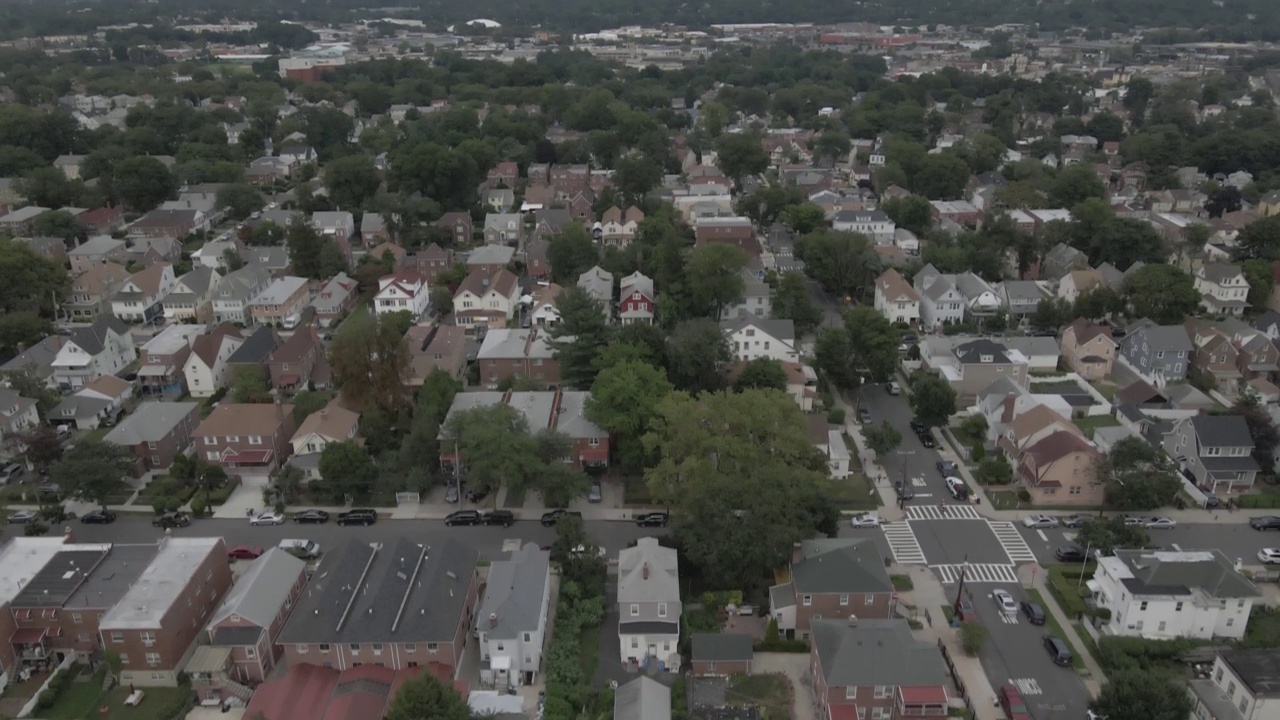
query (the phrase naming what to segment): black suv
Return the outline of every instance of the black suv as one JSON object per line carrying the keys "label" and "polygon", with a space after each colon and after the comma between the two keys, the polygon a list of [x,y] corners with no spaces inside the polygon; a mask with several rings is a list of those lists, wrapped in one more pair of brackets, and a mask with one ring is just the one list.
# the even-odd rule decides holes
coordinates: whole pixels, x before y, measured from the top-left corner
{"label": "black suv", "polygon": [[377,520],[377,512],[373,509],[354,509],[338,514],[337,524],[341,526],[350,525],[358,525],[369,526],[374,524]]}
{"label": "black suv", "polygon": [[1258,531],[1271,530],[1280,530],[1280,517],[1272,516],[1262,516],[1251,519],[1249,523],[1251,528]]}
{"label": "black suv", "polygon": [[152,521],[152,525],[158,527],[166,529],[177,527],[186,527],[191,524],[191,520],[190,516],[182,512],[170,512],[156,517]]}
{"label": "black suv", "polygon": [[1020,603],[1021,611],[1032,625],[1044,625],[1046,621],[1044,610],[1039,604],[1028,601],[1024,601]]}
{"label": "black suv", "polygon": [[1055,557],[1062,562],[1069,562],[1078,563],[1086,561],[1086,552],[1077,546],[1071,545],[1060,547],[1055,550]]}
{"label": "black suv", "polygon": [[1046,635],[1043,640],[1044,645],[1056,665],[1067,667],[1072,664],[1072,655],[1070,650],[1065,642],[1051,635]]}
{"label": "black suv", "polygon": [[900,498],[908,501],[913,499],[915,495],[914,490],[909,482],[899,481],[894,484],[895,491]]}
{"label": "black suv", "polygon": [[482,524],[491,526],[496,525],[496,526],[509,527],[515,522],[515,517],[513,512],[509,510],[496,510],[484,513],[482,517]]}
{"label": "black suv", "polygon": [[944,478],[948,476],[958,476],[959,472],[957,464],[951,461],[938,461],[935,465],[938,471]]}
{"label": "black suv", "polygon": [[475,510],[462,510],[448,514],[444,521],[447,526],[461,525],[468,526],[480,525],[483,520],[481,513]]}
{"label": "black suv", "polygon": [[564,509],[558,509],[542,514],[541,524],[548,527],[556,525],[560,519],[570,516],[581,518],[582,514],[576,511],[571,511]]}
{"label": "black suv", "polygon": [[663,512],[655,512],[642,515],[636,518],[636,525],[640,527],[664,527],[667,525],[669,518],[668,514]]}

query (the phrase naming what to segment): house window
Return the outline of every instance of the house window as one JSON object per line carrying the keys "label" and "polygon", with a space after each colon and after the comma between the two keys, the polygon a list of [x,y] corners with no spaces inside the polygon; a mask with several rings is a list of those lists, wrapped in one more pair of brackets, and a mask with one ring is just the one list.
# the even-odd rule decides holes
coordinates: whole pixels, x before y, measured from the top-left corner
{"label": "house window", "polygon": [[262,440],[261,436],[253,435],[255,436],[249,436],[248,440],[250,445],[262,445]]}
{"label": "house window", "polygon": [[220,458],[220,454],[215,451],[206,451],[206,460],[213,461],[217,462]]}
{"label": "house window", "polygon": [[247,658],[256,658],[256,653],[254,647],[245,647],[245,654]]}
{"label": "house window", "polygon": [[531,642],[531,633],[527,632],[523,633],[523,642],[527,642],[525,643]]}
{"label": "house window", "polygon": [[319,652],[323,654],[328,654],[330,651],[330,645],[326,643],[320,643],[319,646]]}
{"label": "house window", "polygon": [[123,653],[119,655],[121,664],[126,666],[130,663],[128,655]]}
{"label": "house window", "polygon": [[372,646],[372,650],[375,655],[381,655],[383,648],[383,644],[379,643],[373,643]]}
{"label": "house window", "polygon": [[307,654],[308,650],[308,646],[304,644],[299,644],[295,646],[295,650],[297,654]]}
{"label": "house window", "polygon": [[1219,667],[1216,672],[1214,678],[1216,682],[1221,682],[1222,678],[1223,678],[1224,672],[1223,668]]}
{"label": "house window", "polygon": [[408,643],[404,645],[405,652],[408,654],[412,654],[416,652],[416,644],[412,643]]}
{"label": "house window", "polygon": [[842,594],[839,598],[839,604],[842,606],[847,606],[849,603],[849,594]]}
{"label": "house window", "polygon": [[155,644],[155,637],[154,632],[149,631],[145,631],[141,633],[141,640],[145,646],[150,646]]}
{"label": "house window", "polygon": [[1235,618],[1228,618],[1226,622],[1226,626],[1229,627],[1233,627]]}
{"label": "house window", "polygon": [[885,699],[891,697],[892,693],[892,686],[882,686],[876,685],[874,692],[874,699]]}
{"label": "house window", "polygon": [[1143,611],[1147,610],[1148,605],[1148,601],[1142,601],[1141,603],[1140,601],[1139,611]]}
{"label": "house window", "polygon": [[504,643],[500,642],[499,641],[496,645],[496,651],[499,652],[504,652],[505,648]]}
{"label": "house window", "polygon": [[802,595],[802,605],[807,606],[812,606],[812,595]]}
{"label": "house window", "polygon": [[80,613],[71,613],[72,622],[75,624],[80,624],[82,621],[82,617]]}
{"label": "house window", "polygon": [[667,617],[667,603],[658,603],[658,617],[663,618]]}
{"label": "house window", "polygon": [[1167,622],[1165,621],[1160,621],[1157,628],[1158,632],[1164,632],[1166,628]]}
{"label": "house window", "polygon": [[226,442],[229,443],[234,443],[239,441],[239,437],[237,436],[227,436],[226,438]]}
{"label": "house window", "polygon": [[846,686],[846,699],[856,699],[857,695],[857,686]]}
{"label": "house window", "polygon": [[588,439],[588,445],[591,447],[599,447],[599,438],[592,437]]}
{"label": "house window", "polygon": [[432,653],[436,653],[438,650],[438,643],[428,643],[427,648],[428,652]]}
{"label": "house window", "polygon": [[1240,713],[1245,714],[1247,713],[1248,704],[1248,700],[1247,696],[1242,698],[1239,704],[1239,709]]}
{"label": "house window", "polygon": [[872,709],[872,720],[891,720],[892,716],[892,709],[887,707],[876,707]]}
{"label": "house window", "polygon": [[1234,681],[1230,681],[1228,685],[1227,694],[1233,696],[1234,696],[1236,685]]}
{"label": "house window", "polygon": [[630,615],[633,617],[640,615],[639,608],[639,604],[630,604]]}
{"label": "house window", "polygon": [[112,632],[110,638],[112,643],[123,643],[124,641],[123,632]]}
{"label": "house window", "polygon": [[864,595],[864,605],[870,606],[874,604],[875,600],[875,596],[871,594]]}
{"label": "house window", "polygon": [[352,643],[348,646],[352,654],[358,654],[360,650],[360,644],[356,643]]}
{"label": "house window", "polygon": [[145,657],[146,661],[149,666],[156,667],[160,665],[161,657],[159,653],[146,653]]}

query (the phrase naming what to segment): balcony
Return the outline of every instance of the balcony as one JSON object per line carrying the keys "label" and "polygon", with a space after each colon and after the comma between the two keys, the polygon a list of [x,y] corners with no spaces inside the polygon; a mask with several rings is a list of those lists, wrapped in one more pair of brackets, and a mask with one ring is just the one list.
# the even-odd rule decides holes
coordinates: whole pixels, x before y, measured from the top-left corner
{"label": "balcony", "polygon": [[947,717],[949,700],[945,688],[941,686],[919,686],[917,687],[899,687],[896,700],[896,715],[903,717]]}
{"label": "balcony", "polygon": [[41,661],[47,659],[49,655],[49,650],[45,643],[48,633],[48,628],[23,628],[15,631],[10,639],[10,643],[17,658],[24,661]]}

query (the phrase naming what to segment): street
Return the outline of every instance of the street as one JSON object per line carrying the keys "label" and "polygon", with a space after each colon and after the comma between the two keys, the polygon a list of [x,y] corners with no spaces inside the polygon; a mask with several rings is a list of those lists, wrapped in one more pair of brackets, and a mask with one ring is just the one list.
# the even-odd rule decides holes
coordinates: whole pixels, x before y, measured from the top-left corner
{"label": "street", "polygon": [[[1280,533],[1254,531],[1249,525],[1247,518],[1241,516],[1237,522],[1223,523],[1181,523],[1171,530],[1153,530],[1149,532],[1152,545],[1172,550],[1182,551],[1219,549],[1231,560],[1239,559],[1244,566],[1261,565],[1257,557],[1258,551],[1264,548],[1280,547]],[[1055,563],[1054,550],[1064,545],[1075,544],[1076,530],[1061,528],[1042,530],[1029,529],[1017,523],[1020,530],[1042,565]],[[1227,511],[1220,511],[1220,516],[1225,515]]]}

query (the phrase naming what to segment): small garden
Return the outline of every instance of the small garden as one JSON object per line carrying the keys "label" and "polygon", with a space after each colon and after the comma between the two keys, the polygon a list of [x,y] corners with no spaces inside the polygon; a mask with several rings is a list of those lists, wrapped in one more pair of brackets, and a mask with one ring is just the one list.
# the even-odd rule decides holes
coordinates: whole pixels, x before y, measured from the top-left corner
{"label": "small garden", "polygon": [[785,676],[774,674],[756,674],[752,675],[735,675],[730,678],[730,692],[726,701],[733,705],[754,705],[761,709],[763,717],[773,720],[782,720],[792,716],[792,687],[790,682]]}
{"label": "small garden", "polygon": [[128,686],[118,686],[104,692],[103,682],[107,668],[101,668],[94,672],[85,665],[73,665],[65,671],[57,674],[38,698],[34,714],[44,720],[83,720],[90,717],[97,717],[106,720],[178,720],[191,707],[193,696],[189,684],[183,683],[176,687],[149,687],[144,689],[145,697],[138,706],[127,706],[123,703],[130,693]]}
{"label": "small garden", "polygon": [[603,562],[593,551],[577,553],[573,550],[580,544],[591,546],[580,521],[571,519],[557,524],[557,540],[552,549],[552,558],[560,567],[560,584],[552,636],[547,649],[544,718],[548,720],[572,720],[580,716],[579,710],[587,709],[586,717],[607,716],[612,713],[612,691],[598,691],[590,685],[599,661],[601,627],[605,618],[604,597],[606,569]]}

